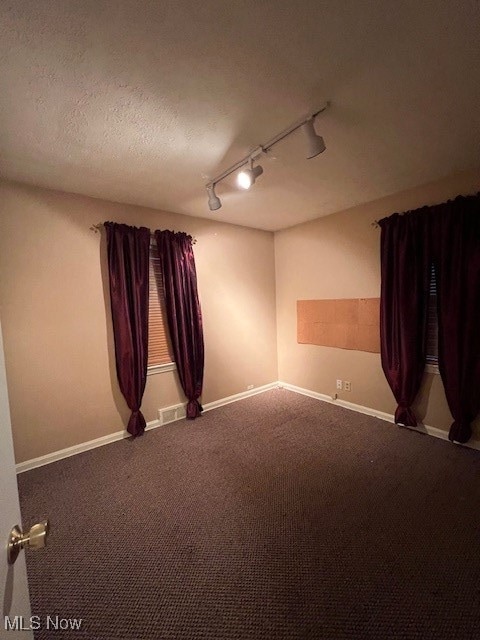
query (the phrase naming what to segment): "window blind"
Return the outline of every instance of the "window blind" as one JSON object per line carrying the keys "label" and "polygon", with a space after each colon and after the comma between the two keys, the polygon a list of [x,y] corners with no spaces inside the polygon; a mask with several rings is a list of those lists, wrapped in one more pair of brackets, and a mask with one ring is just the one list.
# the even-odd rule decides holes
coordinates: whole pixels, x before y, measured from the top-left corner
{"label": "window blind", "polygon": [[431,273],[428,310],[427,317],[427,350],[426,361],[430,364],[438,364],[438,327],[437,304],[437,291],[435,270],[432,263]]}
{"label": "window blind", "polygon": [[171,355],[172,351],[168,336],[163,281],[157,246],[152,243],[150,250],[149,279],[149,329],[148,352],[148,367],[170,363],[174,360]]}

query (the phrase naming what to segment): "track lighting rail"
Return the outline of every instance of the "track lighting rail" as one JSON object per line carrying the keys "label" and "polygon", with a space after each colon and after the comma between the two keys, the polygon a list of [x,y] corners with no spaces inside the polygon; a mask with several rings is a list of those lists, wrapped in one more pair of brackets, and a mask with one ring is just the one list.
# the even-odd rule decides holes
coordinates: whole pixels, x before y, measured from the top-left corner
{"label": "track lighting rail", "polygon": [[209,195],[209,205],[211,210],[215,210],[221,207],[221,203],[214,190],[217,184],[242,167],[248,164],[252,165],[252,161],[269,151],[272,147],[298,129],[308,123],[310,124],[311,130],[306,132],[310,140],[315,137],[322,141],[323,146],[319,145],[315,153],[307,157],[313,157],[325,149],[323,143],[323,139],[316,135],[313,129],[313,121],[318,115],[327,109],[330,103],[326,102],[322,107],[299,122],[294,124],[274,137],[266,143],[259,146],[243,158],[209,181],[206,185],[207,192]]}

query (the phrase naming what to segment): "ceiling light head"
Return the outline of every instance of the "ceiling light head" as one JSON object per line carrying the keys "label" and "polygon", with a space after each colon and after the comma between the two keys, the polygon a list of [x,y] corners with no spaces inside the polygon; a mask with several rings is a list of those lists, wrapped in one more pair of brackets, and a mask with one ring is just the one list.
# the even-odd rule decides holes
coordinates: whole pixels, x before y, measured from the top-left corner
{"label": "ceiling light head", "polygon": [[213,182],[211,185],[207,185],[208,200],[209,210],[214,211],[220,209],[222,205],[220,199],[215,193],[215,185]]}
{"label": "ceiling light head", "polygon": [[302,129],[307,139],[308,149],[307,159],[310,159],[316,156],[325,151],[326,147],[323,138],[316,133],[314,126],[314,120],[315,119],[311,118],[302,125]]}
{"label": "ceiling light head", "polygon": [[263,172],[263,168],[259,165],[253,167],[253,162],[254,161],[250,160],[250,168],[242,170],[238,175],[237,180],[237,185],[243,189],[248,190],[255,182],[256,178],[260,176]]}

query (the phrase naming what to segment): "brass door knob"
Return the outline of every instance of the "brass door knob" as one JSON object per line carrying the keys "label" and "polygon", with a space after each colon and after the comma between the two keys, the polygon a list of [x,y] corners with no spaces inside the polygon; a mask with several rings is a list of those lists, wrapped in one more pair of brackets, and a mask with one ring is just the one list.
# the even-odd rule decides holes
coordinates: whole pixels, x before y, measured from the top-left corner
{"label": "brass door knob", "polygon": [[36,550],[45,547],[49,529],[49,524],[47,520],[32,526],[30,530],[27,534],[23,534],[22,531],[17,524],[12,530],[9,537],[7,551],[7,559],[9,564],[13,564],[16,560],[21,550],[25,547]]}

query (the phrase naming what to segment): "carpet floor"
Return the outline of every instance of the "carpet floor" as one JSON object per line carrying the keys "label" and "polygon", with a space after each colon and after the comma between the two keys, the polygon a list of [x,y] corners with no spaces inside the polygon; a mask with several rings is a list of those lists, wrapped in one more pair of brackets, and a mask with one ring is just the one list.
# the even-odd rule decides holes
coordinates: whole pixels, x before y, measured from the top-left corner
{"label": "carpet floor", "polygon": [[[34,636],[39,640],[148,640],[417,639],[478,639],[480,632],[480,453],[279,388],[208,412],[195,422],[181,421],[149,432],[134,441],[120,441],[19,475],[19,487],[25,528],[48,516],[52,532],[46,550],[27,554],[32,613],[41,617],[42,627]],[[82,619],[80,631],[46,629],[46,615]]]}

